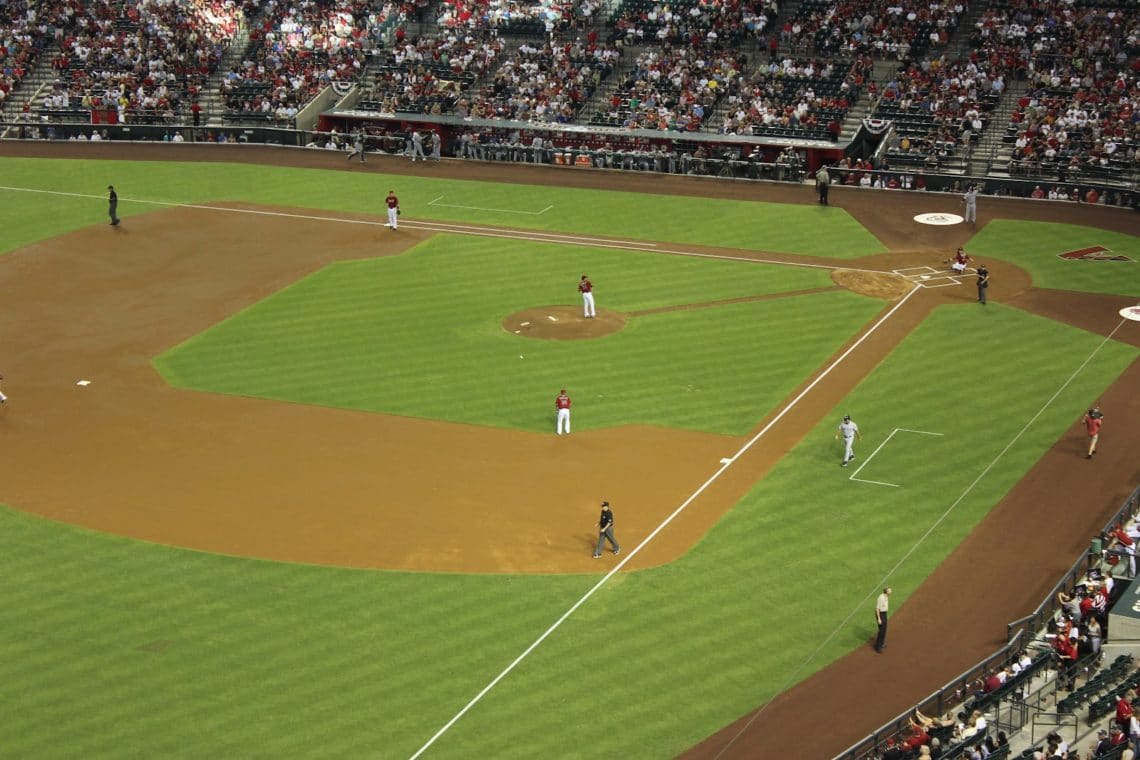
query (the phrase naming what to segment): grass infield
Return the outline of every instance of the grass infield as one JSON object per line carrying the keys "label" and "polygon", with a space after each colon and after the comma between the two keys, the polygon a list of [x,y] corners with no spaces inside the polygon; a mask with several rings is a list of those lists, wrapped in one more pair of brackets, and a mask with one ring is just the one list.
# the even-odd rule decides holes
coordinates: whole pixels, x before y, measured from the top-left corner
{"label": "grass infield", "polygon": [[[971,239],[967,249],[975,258],[984,257],[1006,260],[1027,270],[1038,287],[1090,292],[1140,296],[1140,237],[1077,225],[1009,220],[993,220]],[[1060,254],[1092,247],[1103,246],[1113,255],[1128,256],[1131,261],[1077,261],[1060,258]]]}
{"label": "grass infield", "polygon": [[[769,300],[712,305],[708,302],[832,286],[827,271],[536,243],[441,235],[400,256],[337,264],[315,274],[161,356],[155,364],[170,383],[195,389],[536,431],[549,430],[549,400],[560,386],[575,389],[578,431],[633,422],[740,435],[884,307],[881,301],[840,290]],[[602,338],[570,341],[536,340],[506,332],[499,323],[510,313],[533,306],[580,302],[574,286],[579,272],[590,271],[603,307],[626,312],[677,306],[677,310],[632,317],[623,331]],[[781,325],[782,329],[757,329],[761,325]]]}

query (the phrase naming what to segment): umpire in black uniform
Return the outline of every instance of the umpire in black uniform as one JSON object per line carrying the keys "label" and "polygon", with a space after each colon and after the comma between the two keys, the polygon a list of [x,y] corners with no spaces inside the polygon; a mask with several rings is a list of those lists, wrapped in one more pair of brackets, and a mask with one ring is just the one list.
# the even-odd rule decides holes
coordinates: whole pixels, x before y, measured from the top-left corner
{"label": "umpire in black uniform", "polygon": [[598,524],[599,533],[595,551],[593,555],[594,558],[600,558],[604,543],[607,539],[612,547],[613,554],[617,555],[620,551],[620,547],[615,539],[613,530],[614,518],[608,501],[603,501],[601,505],[601,512]]}
{"label": "umpire in black uniform", "polygon": [[117,194],[113,185],[109,185],[107,189],[108,191],[108,212],[110,219],[110,224],[113,226],[117,226],[120,222],[120,221],[117,215],[117,207],[118,199]]}

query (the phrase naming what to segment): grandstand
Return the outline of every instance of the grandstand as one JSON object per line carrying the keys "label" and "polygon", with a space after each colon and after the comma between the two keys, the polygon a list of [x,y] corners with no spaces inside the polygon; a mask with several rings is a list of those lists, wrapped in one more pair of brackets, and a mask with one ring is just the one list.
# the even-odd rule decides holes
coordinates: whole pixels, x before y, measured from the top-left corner
{"label": "grandstand", "polygon": [[[834,182],[904,189],[960,189],[966,181],[983,180],[988,192],[1136,206],[1140,164],[1140,37],[1135,4],[1113,0],[1026,2],[1001,0],[973,7],[959,0],[875,2],[828,0],[654,3],[649,0],[437,1],[426,3],[337,0],[300,4],[246,0],[91,0],[78,13],[70,3],[16,0],[0,25],[0,108],[9,138],[160,139],[173,131],[186,141],[255,140],[339,147],[337,135],[363,128],[372,150],[402,153],[411,130],[439,131],[450,158],[801,183],[820,165],[838,165]],[[1060,662],[1052,646],[1064,621],[1051,601],[1001,652],[918,708],[928,716],[980,710],[1013,739],[995,757],[1047,746],[1028,717],[1047,715],[1084,740],[1127,688],[1140,685],[1132,651],[1109,657],[1087,650],[1075,661]],[[875,732],[872,743],[852,749],[851,758],[881,753],[907,730],[905,716]],[[1071,590],[1096,571],[1110,576],[1109,555],[1090,554],[1061,585]],[[993,690],[977,693],[979,680],[1017,662],[1018,673]],[[996,730],[970,741],[960,737],[950,758],[996,735]]]}
{"label": "grandstand", "polygon": [[[642,148],[663,137],[662,153],[692,156],[688,165],[731,176],[774,177],[775,173],[719,163],[748,160],[773,165],[790,145],[807,171],[843,159],[867,161],[877,170],[991,178],[990,190],[1032,196],[1037,186],[1097,185],[1096,199],[1133,189],[1140,172],[1134,104],[1140,95],[1135,24],[1115,0],[1080,4],[996,2],[977,8],[955,0],[934,3],[802,0],[781,6],[772,0],[659,4],[643,0],[381,2],[377,0],[339,0],[301,5],[228,0],[145,1],[136,4],[99,0],[77,15],[65,3],[27,4],[3,27],[5,66],[0,76],[0,106],[5,119],[50,127],[55,136],[74,136],[81,126],[126,124],[210,129],[180,133],[188,141],[218,136],[231,126],[346,132],[359,125],[375,138],[368,147],[398,150],[410,127],[441,132],[446,156],[460,155],[462,134],[479,125],[487,142],[548,125],[566,125],[564,132],[541,131],[558,149]],[[616,164],[648,171],[687,171],[682,161],[633,161]],[[255,141],[261,133],[245,131],[228,137]],[[589,165],[614,167],[605,157]],[[560,153],[543,153],[554,164]]]}

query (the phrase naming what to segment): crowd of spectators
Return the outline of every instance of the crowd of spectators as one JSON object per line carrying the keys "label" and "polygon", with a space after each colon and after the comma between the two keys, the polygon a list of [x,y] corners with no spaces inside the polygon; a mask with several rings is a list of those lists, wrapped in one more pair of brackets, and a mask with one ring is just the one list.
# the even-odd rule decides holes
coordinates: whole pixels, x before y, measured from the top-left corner
{"label": "crowd of spectators", "polygon": [[[71,24],[59,32],[60,51],[51,61],[59,79],[42,106],[47,111],[89,110],[114,112],[118,121],[170,121],[187,112],[191,100],[219,63],[225,48],[233,38],[244,15],[243,5],[229,0],[147,0],[125,5],[107,0],[93,0],[71,14]],[[253,0],[245,0],[248,8]]]}
{"label": "crowd of spectators", "polygon": [[60,0],[48,2],[36,2],[32,0],[13,0],[5,4],[5,12],[0,19],[0,111],[5,107],[10,93],[24,78],[48,45],[62,35],[65,28],[70,25],[75,10]]}
{"label": "crowd of spectators", "polygon": [[795,18],[786,20],[779,33],[784,43],[817,55],[831,56],[860,54],[902,60],[923,58],[929,50],[944,47],[968,8],[968,3],[962,0],[804,0]]}
{"label": "crowd of spectators", "polygon": [[389,23],[395,23],[416,10],[414,4],[389,2],[382,5],[368,0],[305,0],[290,4],[270,0],[260,5],[261,13],[250,32],[250,49],[239,64],[226,73],[221,84],[221,92],[229,117],[288,121],[325,86],[338,81],[357,81],[363,75],[368,54],[382,41],[375,35]]}
{"label": "crowd of spectators", "polygon": [[975,25],[973,42],[1014,77],[1028,81],[1028,92],[1017,102],[1005,139],[1013,147],[1008,169],[1013,174],[1056,176],[1063,182],[1084,175],[1106,179],[1117,178],[1138,167],[1135,145],[1140,133],[1133,115],[1140,88],[1137,76],[1136,55],[1140,31],[1135,15],[1109,4],[1077,5],[1057,0],[1029,3],[1020,1],[999,3],[986,11]]}
{"label": "crowd of spectators", "polygon": [[440,35],[419,37],[411,40],[403,38],[388,52],[383,55],[357,107],[361,109],[391,113],[402,112],[439,114],[453,111],[474,82],[491,71],[504,48],[503,40],[496,35],[450,31]]}
{"label": "crowd of spectators", "polygon": [[469,100],[459,103],[458,114],[478,118],[501,118],[522,121],[567,123],[574,122],[581,108],[613,70],[621,55],[621,50],[611,44],[586,42],[579,38],[572,42],[522,43],[510,56],[505,56],[489,81],[472,94]]}
{"label": "crowd of spectators", "polygon": [[611,39],[634,44],[652,44],[728,46],[738,46],[748,37],[761,39],[778,13],[777,0],[725,0],[721,2],[708,2],[704,0],[673,3],[663,3],[650,0],[626,0],[611,17]]}
{"label": "crowd of spectators", "polygon": [[726,134],[759,134],[773,136],[796,134],[796,130],[804,130],[812,138],[835,140],[839,137],[842,123],[849,108],[859,96],[861,85],[872,78],[873,64],[869,57],[861,56],[852,61],[834,62],[811,59],[799,60],[788,58],[761,63],[755,73],[735,92],[729,93],[720,131]]}
{"label": "crowd of spectators", "polygon": [[746,63],[744,56],[735,50],[703,46],[667,46],[646,49],[636,57],[635,63],[609,97],[607,110],[596,113],[590,123],[636,129],[699,131],[721,97],[739,89],[741,75]]}
{"label": "crowd of spectators", "polygon": [[895,122],[895,137],[887,154],[898,163],[923,164],[932,168],[943,166],[952,159],[968,153],[989,123],[991,113],[999,101],[1006,86],[1003,70],[994,70],[990,61],[984,59],[952,61],[939,57],[905,64],[880,88],[871,88],[875,102],[874,116]]}
{"label": "crowd of spectators", "polygon": [[549,35],[572,28],[583,28],[594,22],[604,5],[603,0],[441,0],[436,17],[436,24],[451,29],[474,29],[481,30],[494,29],[512,32],[533,34],[544,33]]}

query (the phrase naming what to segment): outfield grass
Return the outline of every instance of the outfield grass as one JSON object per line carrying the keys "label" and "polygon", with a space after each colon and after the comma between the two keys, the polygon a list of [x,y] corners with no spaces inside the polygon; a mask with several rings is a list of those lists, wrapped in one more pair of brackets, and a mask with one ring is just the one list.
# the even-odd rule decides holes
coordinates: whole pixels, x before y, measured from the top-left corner
{"label": "outfield grass", "polygon": [[[1110,342],[1028,427],[1043,406],[1103,339],[992,303],[990,307],[942,306],[686,555],[671,565],[615,577],[438,742],[428,758],[594,757],[667,758],[859,645],[873,633],[871,606],[875,591],[889,577],[899,605],[1136,355],[1135,349]],[[116,538],[0,509],[0,678],[6,686],[0,699],[0,757],[408,757],[594,583],[598,576],[473,576],[341,570],[207,555]],[[264,202],[371,211],[387,177],[234,166],[0,160],[7,184],[100,194],[111,180],[129,197],[208,200],[243,192]],[[670,234],[706,234],[723,245],[755,235],[750,216],[768,216],[765,204],[707,207],[686,198],[668,203],[565,192],[576,205],[558,223],[585,220],[607,234],[633,236],[660,215]],[[9,215],[0,233],[0,250],[105,219],[101,200],[0,191]],[[941,439],[904,438],[883,448],[863,474],[901,484],[898,489],[850,481],[832,437],[839,414],[851,412],[864,431],[860,462],[897,426],[944,433]],[[558,255],[587,256],[603,308],[641,308],[678,302],[673,280],[646,290],[609,289],[624,270],[588,248]],[[572,303],[561,275],[510,287]],[[402,198],[426,205],[433,180],[398,179]],[[790,318],[774,301],[746,305],[747,317]],[[1096,291],[1120,271],[1084,263],[1094,279],[1081,287]],[[668,313],[628,328],[677,332]],[[769,223],[777,240],[806,219],[785,216]],[[475,334],[499,329],[490,315],[459,323]],[[845,295],[852,331],[861,325],[863,299]],[[1019,256],[1024,236],[1010,236],[991,255]],[[284,292],[283,298],[338,275],[336,266]],[[765,322],[765,330],[812,334],[810,324]],[[751,426],[770,410],[755,402],[738,425]],[[469,182],[488,207],[507,198]],[[690,226],[708,208],[719,229]],[[723,376],[758,369],[734,362],[718,368]],[[534,189],[525,187],[516,202],[533,204]],[[797,232],[830,241],[832,230]],[[642,537],[620,534],[626,548]],[[826,295],[785,301],[819,303]]]}
{"label": "outfield grass", "polygon": [[[1140,297],[1140,237],[1094,228],[1068,224],[1004,220],[995,220],[988,223],[967,245],[967,250],[977,259],[985,257],[1008,261],[1028,270],[1036,287],[1135,296]],[[1130,257],[1132,261],[1081,261],[1061,259],[1058,255],[1065,252],[1097,246],[1107,247],[1114,253]]]}
{"label": "outfield grass", "polygon": [[[997,305],[987,310],[943,306],[842,403],[866,433],[858,452],[865,458],[894,426],[943,432],[955,455],[947,462],[944,449],[918,458],[886,448],[876,458],[876,471],[903,484],[898,490],[850,482],[832,435],[836,419],[823,421],[685,557],[671,565],[616,577],[438,742],[428,758],[669,757],[867,640],[873,631],[870,603],[889,571],[898,606],[1087,405],[1137,354],[1132,348],[1110,342],[1001,459],[996,457],[1103,339]],[[408,757],[594,583],[593,576],[465,576],[346,570],[228,558],[144,544],[0,510],[0,572],[5,578],[0,617],[3,638],[0,755],[16,757],[91,756]],[[947,517],[913,556],[906,552],[953,506]],[[1014,375],[1020,379],[1017,394],[1000,392]],[[975,334],[987,329],[986,352],[978,352]],[[992,462],[990,473],[962,499],[958,499]],[[621,535],[629,549],[641,537]]]}
{"label": "outfield grass", "polygon": [[591,272],[602,308],[627,312],[832,286],[828,271],[464,236],[439,236],[400,256],[335,264],[159,356],[155,364],[170,383],[195,389],[535,431],[548,431],[550,398],[562,386],[573,390],[576,430],[640,423],[740,435],[832,354],[884,305],[882,301],[839,290],[780,299],[716,305],[636,316],[620,332],[596,339],[567,341],[537,340],[504,331],[501,321],[512,312],[543,305],[581,303],[575,288],[579,271]]}
{"label": "outfield grass", "polygon": [[[184,163],[0,158],[0,186],[105,196],[107,184],[114,184],[120,195],[119,214],[124,218],[158,209],[131,199],[185,203],[234,201],[382,215],[382,201],[389,189],[397,189],[406,219],[440,220],[638,239],[834,257],[844,259],[883,251],[883,245],[841,208],[822,209],[816,205],[768,203],[413,177],[409,176],[236,164]],[[0,198],[13,227],[5,232],[3,252],[63,231],[106,221],[106,204],[94,198],[0,190]],[[472,210],[452,206],[471,206],[502,211]],[[428,204],[439,198],[450,206]],[[533,213],[552,206],[545,214]]]}

